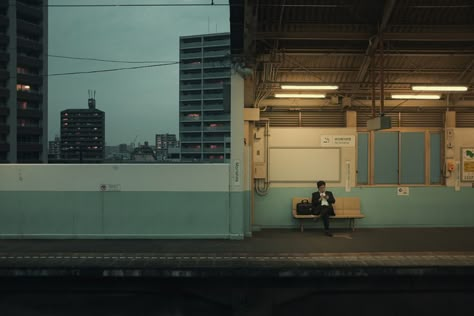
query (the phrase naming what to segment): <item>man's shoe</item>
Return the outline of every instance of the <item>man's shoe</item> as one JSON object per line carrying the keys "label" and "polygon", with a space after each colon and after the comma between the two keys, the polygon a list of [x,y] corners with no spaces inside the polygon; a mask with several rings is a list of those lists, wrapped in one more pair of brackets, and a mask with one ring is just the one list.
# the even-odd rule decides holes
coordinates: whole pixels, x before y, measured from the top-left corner
{"label": "man's shoe", "polygon": [[333,237],[333,234],[331,232],[327,231],[325,233],[326,236]]}

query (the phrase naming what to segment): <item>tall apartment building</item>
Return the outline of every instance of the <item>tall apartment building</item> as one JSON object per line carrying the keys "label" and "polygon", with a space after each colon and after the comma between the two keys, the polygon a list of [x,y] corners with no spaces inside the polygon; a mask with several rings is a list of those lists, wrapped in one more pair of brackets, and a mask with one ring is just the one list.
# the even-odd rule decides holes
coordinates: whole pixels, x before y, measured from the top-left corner
{"label": "tall apartment building", "polygon": [[157,160],[166,160],[169,158],[168,155],[168,150],[171,148],[176,148],[178,145],[177,138],[175,134],[156,134],[156,152]]}
{"label": "tall apartment building", "polygon": [[231,72],[230,59],[230,37],[229,33],[211,34],[180,37],[180,82],[179,105],[179,130],[181,146],[181,162],[227,162],[230,158],[230,76]]}
{"label": "tall apartment building", "polygon": [[88,109],[68,109],[61,112],[61,158],[63,162],[80,163],[99,163],[104,160],[105,152],[105,113],[97,109],[95,99],[89,97],[88,104]]}
{"label": "tall apartment building", "polygon": [[48,159],[47,116],[47,74],[48,28],[48,0],[1,0],[0,5],[0,163],[46,163]]}

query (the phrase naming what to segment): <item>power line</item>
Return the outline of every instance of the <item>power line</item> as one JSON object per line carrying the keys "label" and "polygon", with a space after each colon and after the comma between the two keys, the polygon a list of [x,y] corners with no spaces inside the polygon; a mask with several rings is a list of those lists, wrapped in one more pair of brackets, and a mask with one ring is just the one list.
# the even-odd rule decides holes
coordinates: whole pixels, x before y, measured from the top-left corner
{"label": "power line", "polygon": [[164,66],[179,64],[179,62],[169,62],[171,63],[167,63],[152,65],[139,66],[131,67],[127,67],[119,68],[107,69],[88,71],[72,72],[64,73],[60,73],[48,74],[49,77],[54,76],[74,75],[81,74],[100,73],[107,72],[111,72],[125,70],[137,69],[148,68]]}
{"label": "power line", "polygon": [[57,55],[48,54],[49,57],[59,58],[64,59],[81,60],[98,61],[102,62],[119,63],[131,63],[129,64],[152,63],[154,64],[159,63],[167,63],[178,62],[176,61],[130,61],[118,60],[102,59],[96,58],[80,57]]}

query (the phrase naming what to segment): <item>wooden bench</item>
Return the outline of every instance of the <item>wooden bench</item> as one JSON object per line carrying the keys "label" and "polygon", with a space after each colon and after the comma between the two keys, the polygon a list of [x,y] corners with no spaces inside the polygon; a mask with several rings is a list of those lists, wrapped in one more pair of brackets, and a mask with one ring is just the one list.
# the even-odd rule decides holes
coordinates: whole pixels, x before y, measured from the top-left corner
{"label": "wooden bench", "polygon": [[[336,202],[333,206],[336,216],[330,216],[331,219],[349,219],[349,224],[353,232],[355,229],[355,219],[358,219],[366,217],[360,213],[360,199],[357,197],[336,197]],[[298,215],[296,212],[296,205],[305,199],[311,202],[311,197],[294,197],[292,200],[292,214],[294,218],[299,220],[300,224],[300,229],[302,233],[304,230],[303,221],[309,219],[314,220],[315,218],[319,218],[319,215]]]}

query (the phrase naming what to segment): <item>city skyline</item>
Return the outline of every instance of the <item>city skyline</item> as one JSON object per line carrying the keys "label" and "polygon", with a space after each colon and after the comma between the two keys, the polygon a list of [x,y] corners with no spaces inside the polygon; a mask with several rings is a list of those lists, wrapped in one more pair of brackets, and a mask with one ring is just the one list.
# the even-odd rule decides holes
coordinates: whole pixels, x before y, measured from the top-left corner
{"label": "city skyline", "polygon": [[[49,7],[49,55],[72,57],[127,61],[131,62],[144,61],[153,61],[153,63],[118,63],[49,57],[49,114],[48,139],[52,140],[59,133],[59,124],[60,112],[67,108],[87,108],[87,91],[91,89],[96,90],[97,108],[106,112],[106,145],[115,145],[132,142],[136,138],[136,142],[152,141],[156,134],[178,134],[179,122],[179,69],[178,64],[139,69],[100,73],[54,76],[54,74],[154,65],[179,61],[179,37],[193,35],[229,31],[229,14],[227,6],[183,7],[77,7],[73,8]],[[58,1],[49,1],[50,5],[65,4]],[[144,4],[158,3],[155,1],[140,1]],[[84,4],[97,3],[84,0]],[[119,0],[117,4],[128,3]],[[184,4],[190,1],[179,1]]]}

